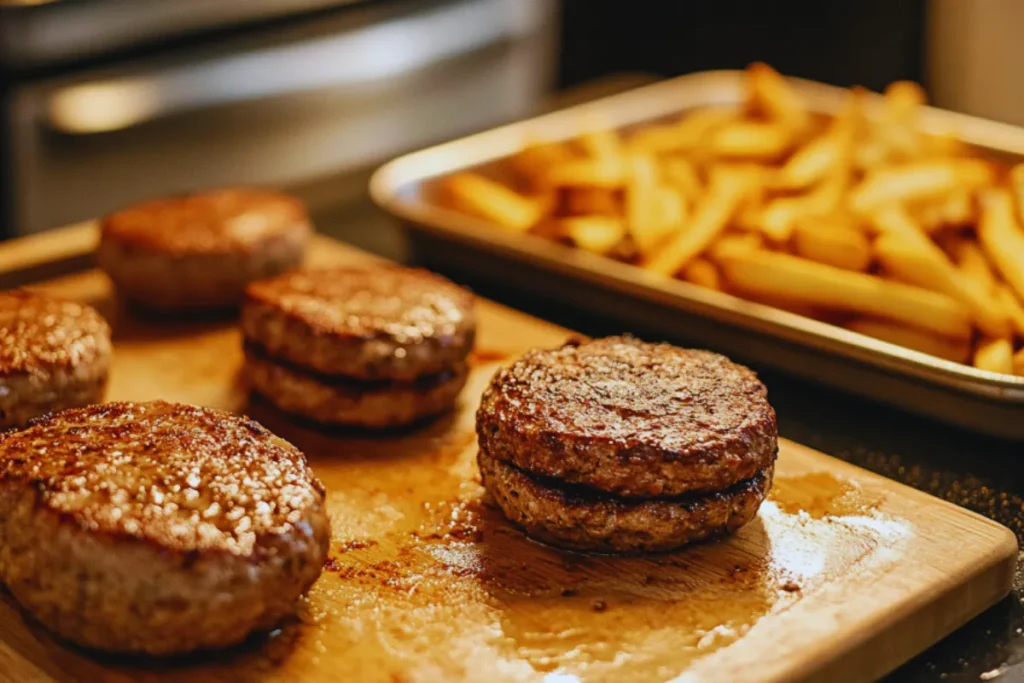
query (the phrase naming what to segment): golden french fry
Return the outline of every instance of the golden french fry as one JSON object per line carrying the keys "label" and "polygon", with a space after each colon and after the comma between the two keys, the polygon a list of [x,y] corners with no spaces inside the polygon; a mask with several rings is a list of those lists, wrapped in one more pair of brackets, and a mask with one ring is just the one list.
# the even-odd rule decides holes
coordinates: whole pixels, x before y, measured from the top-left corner
{"label": "golden french fry", "polygon": [[565,143],[544,143],[530,145],[509,158],[509,165],[535,188],[542,188],[550,170],[577,157]]}
{"label": "golden french fry", "polygon": [[970,359],[970,345],[967,339],[949,339],[895,323],[870,319],[860,319],[848,323],[846,327],[852,331],[884,341],[948,360],[965,364]]}
{"label": "golden french fry", "polygon": [[703,191],[702,183],[693,164],[684,158],[676,156],[665,159],[662,165],[662,172],[665,182],[675,187],[681,192],[689,204],[697,201]]}
{"label": "golden french fry", "polygon": [[889,204],[867,214],[867,224],[876,235],[892,235],[901,237],[911,240],[923,240],[927,239],[921,227],[903,206],[896,204]]}
{"label": "golden french fry", "polygon": [[634,151],[644,153],[674,153],[691,151],[704,143],[711,132],[720,126],[737,118],[739,111],[734,107],[709,107],[695,110],[686,114],[677,122],[672,124],[654,125],[640,128],[627,139],[627,146]]}
{"label": "golden french fry", "polygon": [[445,181],[443,189],[450,203],[455,208],[494,222],[506,228],[520,232],[527,232],[544,217],[548,208],[547,203],[537,198],[524,196],[499,183],[478,174],[466,172],[453,175]]}
{"label": "golden french fry", "polygon": [[576,186],[563,188],[561,206],[560,211],[562,215],[571,216],[601,215],[618,216],[622,215],[622,199],[619,192],[614,189],[595,187]]}
{"label": "golden french fry", "polygon": [[626,229],[621,219],[608,216],[579,216],[566,218],[560,221],[560,226],[563,233],[572,240],[575,245],[585,250],[601,254],[611,251],[626,236]]}
{"label": "golden french fry", "polygon": [[1010,322],[1004,307],[987,291],[976,287],[958,271],[940,248],[928,239],[908,239],[897,235],[887,234],[879,237],[874,244],[876,257],[886,270],[902,281],[951,296],[970,308],[978,328],[990,336],[1007,336],[1010,332]]}
{"label": "golden french fry", "polygon": [[899,322],[951,338],[964,339],[971,336],[971,311],[959,301],[943,294],[865,274],[848,271],[786,254],[773,252],[730,250],[717,256],[718,263],[729,286],[743,292],[750,292],[787,299],[822,308],[852,312]]}
{"label": "golden french fry", "polygon": [[750,233],[734,234],[726,234],[721,236],[716,239],[706,252],[709,258],[716,262],[731,252],[737,251],[742,252],[759,250],[763,245],[763,239],[759,233],[751,232]]}
{"label": "golden french fry", "polygon": [[712,133],[706,147],[710,153],[723,158],[757,161],[773,161],[785,155],[791,148],[794,140],[790,129],[778,123],[755,121],[736,121],[722,126]]}
{"label": "golden french fry", "polygon": [[997,373],[1012,374],[1014,370],[1013,357],[1013,349],[1009,339],[988,339],[979,343],[974,354],[974,366],[979,369]]}
{"label": "golden french fry", "polygon": [[658,170],[654,160],[650,155],[634,154],[629,159],[629,178],[626,185],[625,196],[625,217],[627,229],[636,241],[641,252],[646,252],[655,245],[663,223],[660,217],[660,206],[658,200]]}
{"label": "golden french fry", "polygon": [[593,187],[613,189],[624,187],[628,176],[626,165],[618,161],[602,161],[591,159],[575,159],[550,169],[545,178],[545,184],[554,187]]}
{"label": "golden french fry", "polygon": [[971,194],[966,191],[955,191],[943,196],[915,207],[911,210],[917,222],[925,232],[931,233],[944,228],[957,228],[972,225],[978,220]]}
{"label": "golden french fry", "polygon": [[1024,164],[1017,164],[1011,169],[1009,178],[1010,180],[1010,186],[1016,207],[1018,221],[1024,222]]}
{"label": "golden french fry", "polygon": [[691,218],[680,233],[643,264],[644,269],[667,276],[674,275],[693,258],[701,254],[725,228],[745,196],[757,182],[759,174],[747,168],[720,167],[711,175],[709,187],[696,207]]}
{"label": "golden french fry", "polygon": [[826,215],[835,211],[840,201],[843,187],[838,179],[827,179],[811,192],[803,195],[777,198],[769,202],[760,213],[759,221],[761,230],[769,240],[778,243],[783,243],[789,240],[796,222],[805,216]]}
{"label": "golden french fry", "polygon": [[969,190],[993,184],[995,180],[994,168],[990,163],[977,159],[933,159],[924,161],[880,168],[871,171],[849,194],[849,206],[854,211],[867,213],[891,203],[921,201],[956,190]]}
{"label": "golden french fry", "polygon": [[1024,347],[1015,353],[1013,357],[1013,370],[1015,375],[1024,375]]}
{"label": "golden french fry", "polygon": [[613,165],[623,163],[623,145],[618,133],[610,129],[602,128],[584,133],[579,139],[579,144],[587,155],[596,161]]}
{"label": "golden french fry", "polygon": [[993,292],[996,286],[996,279],[987,259],[978,244],[972,240],[965,239],[954,242],[951,246],[951,253],[956,262],[961,273],[975,284],[978,289],[983,292]]}
{"label": "golden french fry", "polygon": [[1000,189],[986,191],[981,197],[981,212],[977,231],[980,243],[986,254],[1006,281],[1011,286],[1018,297],[1024,297],[1024,233],[1016,221],[1012,199],[1008,191]]}
{"label": "golden french fry", "polygon": [[755,63],[748,67],[748,103],[750,108],[782,123],[791,130],[799,134],[806,130],[811,122],[811,117],[799,95],[792,89],[783,76],[764,63]]}
{"label": "golden french fry", "polygon": [[805,189],[824,178],[832,172],[847,173],[852,161],[854,139],[861,113],[861,104],[862,94],[858,91],[851,91],[844,109],[837,115],[825,133],[795,151],[775,176],[771,180],[771,186],[775,189],[791,191]]}
{"label": "golden french fry", "polygon": [[870,241],[861,231],[851,227],[843,221],[830,216],[806,216],[796,221],[793,234],[793,245],[797,254],[809,259],[847,270],[864,271],[870,265],[872,258],[872,250]]}
{"label": "golden french fry", "polygon": [[681,273],[683,280],[703,287],[720,291],[722,289],[720,276],[717,267],[709,261],[703,258],[696,258],[689,262],[683,269]]}
{"label": "golden french fry", "polygon": [[1020,338],[1024,338],[1024,306],[1015,294],[1007,285],[1001,283],[996,286],[995,295],[997,299],[1003,307],[1010,319],[1015,335]]}

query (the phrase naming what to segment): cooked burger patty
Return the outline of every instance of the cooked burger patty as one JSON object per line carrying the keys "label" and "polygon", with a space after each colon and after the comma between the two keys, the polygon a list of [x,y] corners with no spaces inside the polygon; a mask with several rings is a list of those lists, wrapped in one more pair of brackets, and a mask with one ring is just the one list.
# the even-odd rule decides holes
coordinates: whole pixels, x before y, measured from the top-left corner
{"label": "cooked burger patty", "polygon": [[107,379],[111,355],[111,335],[109,326],[96,310],[87,305],[55,299],[23,291],[0,292],[0,429],[23,425],[31,418],[52,411],[89,404],[101,400]]}
{"label": "cooked burger patty", "polygon": [[312,227],[306,210],[298,199],[275,192],[247,189],[223,189],[198,194],[147,201],[116,212],[102,219],[98,261],[126,297],[151,307],[166,310],[189,310],[226,307],[240,303],[246,285],[253,280],[273,276],[299,264],[312,233]]}
{"label": "cooked burger patty", "polygon": [[270,280],[253,283],[247,290],[240,323],[247,339],[265,348],[270,355],[317,372],[374,380],[408,381],[424,375],[439,374],[464,361],[473,344],[475,325],[472,294],[442,277],[425,271],[388,265],[371,267],[292,271]]}
{"label": "cooked burger patty", "polygon": [[411,424],[421,419],[440,414],[452,407],[467,380],[469,369],[464,361],[447,371],[406,382],[362,381],[336,375],[330,376],[306,371],[289,363],[279,362],[268,357],[255,346],[246,345],[243,374],[250,387],[283,411],[324,423],[373,428],[381,428]]}
{"label": "cooked burger patty", "polygon": [[533,538],[560,546],[579,550],[622,553],[634,553],[668,551],[689,543],[707,539],[734,531],[754,518],[771,485],[774,466],[770,465],[750,478],[717,492],[645,500],[627,499],[550,479],[540,479],[493,457],[485,450],[480,450],[479,463],[485,486],[508,518]]}
{"label": "cooked burger patty", "polygon": [[777,452],[776,418],[763,385],[752,371],[715,353],[642,342],[630,337],[616,337],[570,344],[554,350],[533,350],[511,365],[498,371],[484,394],[476,419],[481,451],[530,473],[588,486],[626,497],[672,496],[695,491],[716,491],[753,477],[773,463]]}
{"label": "cooked burger patty", "polygon": [[184,405],[156,402],[103,404],[51,414],[18,431],[0,434],[0,579],[27,610],[55,633],[83,646],[112,651],[162,655],[227,646],[241,641],[252,631],[273,627],[320,574],[330,536],[324,490],[299,451],[251,420],[220,411]]}

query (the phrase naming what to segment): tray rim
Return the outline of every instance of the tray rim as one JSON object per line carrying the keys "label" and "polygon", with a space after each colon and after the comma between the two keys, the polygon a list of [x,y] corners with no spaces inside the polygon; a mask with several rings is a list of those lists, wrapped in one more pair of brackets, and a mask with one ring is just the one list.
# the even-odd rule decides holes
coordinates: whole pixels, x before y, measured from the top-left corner
{"label": "tray rim", "polygon": [[[523,235],[500,230],[490,222],[402,195],[400,190],[446,174],[496,160],[518,149],[525,140],[563,140],[578,134],[581,121],[608,119],[616,129],[674,114],[693,106],[736,102],[735,94],[741,90],[745,71],[727,70],[688,74],[502,126],[400,156],[377,169],[370,181],[370,196],[378,206],[406,221],[414,229],[583,280],[690,314],[700,315],[742,329],[749,329],[919,381],[990,400],[1024,406],[1024,378],[989,372],[938,358],[779,309],[680,281],[658,277],[637,267],[528,234]],[[934,132],[955,130],[962,141],[1000,153],[1024,156],[1024,128],[927,106],[922,113],[922,128]],[[817,112],[834,111],[846,89],[812,81],[786,77]],[[881,105],[881,96],[871,92],[868,101],[869,110]],[[684,95],[692,99],[689,106],[678,105]]]}

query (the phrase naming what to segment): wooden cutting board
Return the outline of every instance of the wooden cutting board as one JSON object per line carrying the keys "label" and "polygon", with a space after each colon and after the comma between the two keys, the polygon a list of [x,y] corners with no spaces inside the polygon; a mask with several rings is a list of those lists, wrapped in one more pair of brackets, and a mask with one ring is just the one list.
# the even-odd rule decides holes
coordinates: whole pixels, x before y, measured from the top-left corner
{"label": "wooden cutting board", "polygon": [[[142,321],[115,309],[105,276],[89,270],[36,284],[39,290],[96,304],[115,324],[115,354],[108,399],[182,401],[247,412],[301,448],[328,488],[334,539],[325,571],[293,618],[274,632],[232,650],[167,662],[96,655],[58,643],[17,609],[9,594],[0,593],[0,681],[37,681],[268,681],[546,681],[867,681],[893,668],[1008,594],[1016,559],[1016,541],[1007,529],[977,515],[791,442],[782,441],[774,488],[757,519],[730,539],[667,555],[621,558],[564,553],[527,540],[482,499],[475,463],[474,408],[494,368],[532,347],[558,345],[569,332],[487,301],[479,302],[479,338],[472,375],[457,411],[424,428],[394,437],[321,430],[294,422],[258,401],[251,404],[239,384],[240,334],[230,322]],[[0,277],[6,287],[48,271],[47,254],[73,258],[92,244],[91,227],[80,228],[0,247]],[[313,264],[365,262],[372,257],[320,237],[313,248]]]}

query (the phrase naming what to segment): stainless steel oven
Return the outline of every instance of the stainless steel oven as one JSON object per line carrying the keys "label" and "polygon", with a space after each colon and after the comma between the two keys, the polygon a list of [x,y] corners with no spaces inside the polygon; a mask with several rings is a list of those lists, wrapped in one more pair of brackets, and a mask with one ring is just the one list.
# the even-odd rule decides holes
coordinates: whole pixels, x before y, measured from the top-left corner
{"label": "stainless steel oven", "polygon": [[[266,22],[210,40],[196,40],[90,66],[65,68],[48,77],[15,80],[5,98],[12,203],[4,232],[17,235],[82,220],[143,197],[233,182],[293,186],[375,164],[402,151],[524,115],[544,95],[554,74],[557,4],[548,0],[398,0],[355,4],[298,21]],[[48,53],[45,43],[23,36],[19,44],[7,43],[7,62],[77,58],[98,45],[64,38],[64,53]],[[140,37],[154,30],[153,15],[137,14]],[[60,0],[84,13],[93,0]],[[164,2],[138,2],[169,18]],[[103,1],[107,13],[136,3]],[[134,24],[122,17],[118,25],[131,36]],[[271,15],[271,2],[251,3]],[[183,11],[199,2],[170,3]],[[63,23],[61,30],[75,37],[75,26]],[[206,5],[238,5],[207,0]]]}

